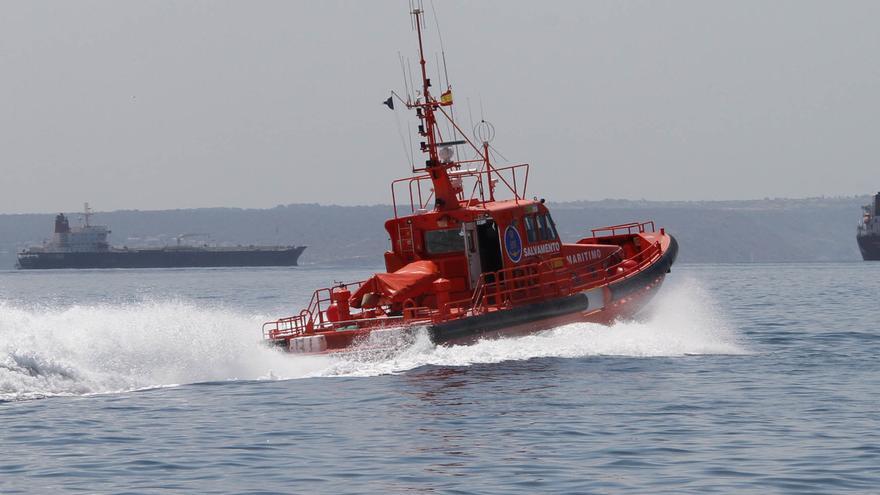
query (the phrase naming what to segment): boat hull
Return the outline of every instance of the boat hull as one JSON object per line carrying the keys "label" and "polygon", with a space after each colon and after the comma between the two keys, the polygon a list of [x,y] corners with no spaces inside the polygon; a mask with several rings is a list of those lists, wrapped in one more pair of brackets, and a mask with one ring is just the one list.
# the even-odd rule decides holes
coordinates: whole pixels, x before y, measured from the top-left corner
{"label": "boat hull", "polygon": [[632,317],[653,297],[675,260],[678,250],[677,240],[670,236],[670,245],[658,261],[630,277],[611,284],[568,296],[501,311],[431,325],[428,330],[432,341],[437,344],[450,343],[468,343],[481,338],[527,334],[571,323],[586,322],[609,324],[613,321]]}
{"label": "boat hull", "polygon": [[100,252],[55,252],[21,253],[18,260],[18,269],[84,269],[210,267],[277,266],[296,266],[299,257],[305,249],[304,245],[286,248],[247,248],[226,250],[213,248],[188,250],[180,249],[149,249],[115,250]]}
{"label": "boat hull", "polygon": [[880,235],[864,235],[856,237],[863,260],[868,261],[880,261]]}
{"label": "boat hull", "polygon": [[610,324],[617,320],[632,318],[651,300],[670,271],[678,252],[678,245],[674,237],[669,236],[669,242],[663,253],[656,261],[628,277],[572,295],[550,299],[535,303],[427,325],[423,324],[397,325],[389,321],[385,327],[379,328],[342,330],[322,332],[304,336],[278,340],[272,343],[290,352],[306,354],[329,353],[357,353],[382,347],[390,347],[388,343],[412,342],[412,333],[427,327],[428,334],[433,344],[470,344],[480,339],[524,335],[572,323],[583,322]]}

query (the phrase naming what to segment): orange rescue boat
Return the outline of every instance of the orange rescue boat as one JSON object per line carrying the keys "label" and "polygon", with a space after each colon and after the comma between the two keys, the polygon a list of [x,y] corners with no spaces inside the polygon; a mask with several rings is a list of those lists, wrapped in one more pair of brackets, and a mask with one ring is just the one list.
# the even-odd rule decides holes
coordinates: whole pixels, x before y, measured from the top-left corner
{"label": "orange rescue boat", "polygon": [[[386,345],[423,328],[435,344],[468,343],[478,339],[535,332],[574,322],[608,323],[634,316],[657,291],[675,260],[678,248],[676,240],[652,222],[638,222],[593,229],[591,235],[572,243],[563,243],[544,200],[526,198],[529,164],[497,166],[490,162],[491,125],[482,121],[475,130],[475,144],[451,118],[452,93],[450,87],[437,99],[432,94],[422,47],[423,11],[417,7],[412,13],[418,34],[422,84],[419,96],[404,100],[395,94],[384,103],[393,109],[395,97],[420,119],[421,150],[428,156],[423,168],[414,170],[415,175],[392,182],[394,217],[384,224],[393,246],[385,255],[386,273],[379,273],[366,280],[316,290],[307,308],[292,316],[265,323],[262,330],[266,341],[293,353],[323,353]],[[454,159],[456,145],[473,149],[475,159]],[[445,141],[437,117],[448,120],[452,139]]]}

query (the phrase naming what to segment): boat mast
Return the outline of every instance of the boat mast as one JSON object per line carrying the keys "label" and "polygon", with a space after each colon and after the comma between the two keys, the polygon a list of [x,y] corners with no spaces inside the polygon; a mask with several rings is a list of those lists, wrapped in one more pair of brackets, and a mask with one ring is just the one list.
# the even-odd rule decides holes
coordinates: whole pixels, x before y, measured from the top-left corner
{"label": "boat mast", "polygon": [[88,202],[84,202],[84,209],[83,218],[85,228],[90,226],[90,218],[92,215],[92,211],[90,207]]}
{"label": "boat mast", "polygon": [[424,170],[429,172],[434,186],[435,202],[435,209],[440,211],[460,208],[457,193],[449,178],[448,169],[457,165],[454,161],[443,162],[440,158],[436,133],[437,123],[435,113],[440,104],[430,94],[430,80],[427,76],[426,61],[424,55],[422,33],[422,18],[424,11],[416,5],[411,12],[414,17],[418,37],[420,64],[421,68],[423,101],[418,99],[413,103],[407,103],[409,109],[415,108],[417,115],[424,123],[420,128],[420,133],[427,138],[427,143],[422,142],[422,151],[429,155]]}

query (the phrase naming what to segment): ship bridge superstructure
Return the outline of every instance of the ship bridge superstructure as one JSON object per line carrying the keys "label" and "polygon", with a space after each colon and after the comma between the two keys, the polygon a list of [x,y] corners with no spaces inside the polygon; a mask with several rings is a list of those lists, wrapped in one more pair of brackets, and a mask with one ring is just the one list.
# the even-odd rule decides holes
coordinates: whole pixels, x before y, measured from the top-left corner
{"label": "ship bridge superstructure", "polygon": [[880,191],[873,198],[871,203],[862,207],[863,211],[863,216],[857,228],[857,234],[859,237],[868,236],[880,236]]}
{"label": "ship bridge superstructure", "polygon": [[82,218],[82,226],[70,227],[69,219],[62,212],[55,217],[55,227],[52,240],[41,248],[43,252],[71,253],[84,252],[103,252],[109,250],[108,236],[111,232],[107,226],[92,225],[90,219],[93,214],[89,204],[85,202]]}

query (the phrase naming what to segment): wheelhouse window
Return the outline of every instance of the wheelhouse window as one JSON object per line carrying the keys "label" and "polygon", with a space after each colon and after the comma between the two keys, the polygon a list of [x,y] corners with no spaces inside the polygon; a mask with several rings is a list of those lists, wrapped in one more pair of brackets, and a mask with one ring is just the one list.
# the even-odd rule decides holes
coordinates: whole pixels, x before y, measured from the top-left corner
{"label": "wheelhouse window", "polygon": [[551,218],[547,215],[538,215],[537,219],[539,230],[541,240],[555,240],[557,237],[555,229]]}
{"label": "wheelhouse window", "polygon": [[535,219],[530,215],[524,217],[524,221],[526,229],[527,236],[528,242],[532,243],[537,240],[537,236]]}
{"label": "wheelhouse window", "polygon": [[427,253],[432,254],[440,254],[464,251],[465,247],[463,237],[460,229],[444,229],[425,232],[425,245]]}
{"label": "wheelhouse window", "polygon": [[537,215],[536,218],[538,225],[539,234],[539,238],[543,241],[545,240],[549,240],[546,221],[545,217],[542,215]]}
{"label": "wheelhouse window", "polygon": [[558,233],[556,229],[555,224],[551,216],[549,214],[545,216],[547,221],[548,230],[551,236],[551,239],[555,240],[558,239]]}

